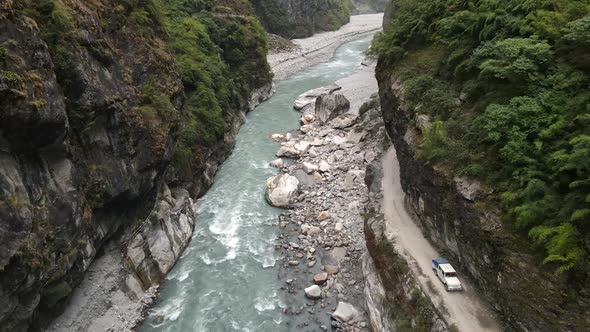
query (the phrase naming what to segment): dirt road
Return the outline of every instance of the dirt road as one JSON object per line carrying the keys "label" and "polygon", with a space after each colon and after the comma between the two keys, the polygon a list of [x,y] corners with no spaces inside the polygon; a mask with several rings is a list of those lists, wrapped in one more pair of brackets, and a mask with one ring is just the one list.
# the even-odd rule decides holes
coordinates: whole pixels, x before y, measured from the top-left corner
{"label": "dirt road", "polygon": [[392,146],[384,156],[383,163],[383,212],[385,216],[386,224],[385,235],[393,241],[398,252],[404,256],[425,291],[444,315],[449,324],[453,324],[461,331],[467,332],[484,331],[497,331],[501,330],[494,316],[484,307],[475,291],[464,279],[460,278],[466,291],[462,292],[447,292],[442,283],[436,276],[431,267],[431,260],[440,255],[424,237],[421,230],[406,211],[404,205],[404,194],[401,187],[400,180],[399,165],[395,150]]}

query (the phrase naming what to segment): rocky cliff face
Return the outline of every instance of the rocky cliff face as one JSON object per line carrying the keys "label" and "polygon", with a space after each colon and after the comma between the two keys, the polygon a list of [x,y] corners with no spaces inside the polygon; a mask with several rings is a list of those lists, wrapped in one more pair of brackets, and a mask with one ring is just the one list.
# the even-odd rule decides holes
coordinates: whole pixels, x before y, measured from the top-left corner
{"label": "rocky cliff face", "polygon": [[[192,202],[177,179],[170,164],[174,152],[184,100],[184,88],[163,32],[157,29],[147,34],[121,22],[122,5],[114,0],[86,2],[74,0],[46,1],[36,4],[36,10],[50,10],[51,23],[37,20],[29,2],[8,0],[0,3],[0,313],[0,330],[22,330],[41,325],[58,312],[106,241],[121,230],[139,229],[132,239],[130,250],[140,249],[152,259],[140,260],[137,255],[129,255],[132,269],[145,271],[139,274],[144,289],[160,281],[180,254],[192,232]],[[203,171],[193,177],[200,193],[208,186],[218,165],[230,152],[241,118],[237,115],[233,123],[228,124],[225,137],[212,148],[203,146],[198,164]],[[52,24],[51,29],[68,40],[68,44],[54,43],[47,24]],[[166,183],[171,183],[173,194],[165,194]],[[139,227],[142,220],[151,220],[149,227]],[[270,92],[270,84],[262,90],[263,94]]]}
{"label": "rocky cliff face", "polygon": [[310,36],[318,32],[335,30],[349,22],[351,10],[353,7],[349,0],[319,0],[315,1],[305,0],[252,0],[256,13],[265,27],[267,31],[288,38],[301,38]]}
{"label": "rocky cliff face", "polygon": [[586,329],[590,324],[587,313],[590,308],[590,294],[587,288],[573,289],[565,278],[557,276],[542,266],[541,260],[522,245],[522,239],[507,230],[501,220],[501,213],[487,197],[486,192],[479,184],[464,178],[450,178],[440,169],[431,166],[416,158],[416,151],[422,139],[422,130],[429,127],[429,118],[408,107],[401,96],[404,88],[398,76],[393,74],[393,70],[380,61],[377,70],[382,106],[382,114],[389,134],[395,146],[400,164],[401,183],[407,198],[407,207],[419,222],[425,236],[447,255],[463,274],[471,280],[485,299],[500,314],[507,330],[536,331],[571,330]]}

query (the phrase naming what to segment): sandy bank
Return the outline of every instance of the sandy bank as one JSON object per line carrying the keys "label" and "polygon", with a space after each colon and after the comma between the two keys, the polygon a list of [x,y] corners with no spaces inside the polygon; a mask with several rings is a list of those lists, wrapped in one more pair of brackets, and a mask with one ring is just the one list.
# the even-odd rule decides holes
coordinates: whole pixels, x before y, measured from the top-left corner
{"label": "sandy bank", "polygon": [[377,32],[381,29],[383,18],[383,14],[352,15],[350,22],[336,31],[320,33],[308,38],[302,39],[296,39],[292,42],[297,45],[298,49],[285,52],[275,53],[268,54],[268,61],[275,75],[275,80],[282,80],[304,69],[317,64],[328,61],[332,58],[337,48],[343,44],[354,40],[369,36]]}

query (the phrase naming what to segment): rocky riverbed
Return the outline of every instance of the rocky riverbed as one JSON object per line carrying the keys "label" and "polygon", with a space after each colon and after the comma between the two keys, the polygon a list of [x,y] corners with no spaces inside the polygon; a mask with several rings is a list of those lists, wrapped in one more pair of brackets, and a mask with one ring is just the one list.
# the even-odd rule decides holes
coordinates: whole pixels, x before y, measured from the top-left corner
{"label": "rocky riverbed", "polygon": [[292,40],[294,47],[284,47],[274,49],[268,56],[268,61],[273,71],[275,80],[283,80],[307,68],[320,63],[329,61],[333,56],[337,48],[343,44],[349,42],[374,35],[378,31],[382,29],[383,13],[377,14],[368,14],[351,16],[350,22],[338,30],[334,31],[319,33],[309,38]]}
{"label": "rocky riverbed", "polygon": [[279,169],[279,174],[267,182],[267,199],[271,205],[291,208],[280,216],[280,235],[275,248],[284,255],[279,277],[285,282],[282,289],[285,293],[286,303],[285,314],[293,316],[291,321],[296,329],[313,331],[333,329],[339,331],[367,331],[369,325],[365,307],[362,255],[366,252],[363,229],[363,212],[368,199],[368,191],[364,181],[366,167],[381,156],[387,140],[376,95],[359,109],[349,110],[350,102],[339,92],[340,86],[330,86],[303,94],[294,104],[302,112],[301,127],[298,131],[272,136],[281,145],[277,153],[278,159],[271,164]]}

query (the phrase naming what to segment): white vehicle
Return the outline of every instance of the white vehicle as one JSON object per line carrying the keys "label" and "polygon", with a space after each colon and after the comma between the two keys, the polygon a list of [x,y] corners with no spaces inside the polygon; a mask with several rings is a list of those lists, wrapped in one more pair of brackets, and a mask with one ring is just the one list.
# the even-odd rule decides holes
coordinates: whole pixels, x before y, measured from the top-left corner
{"label": "white vehicle", "polygon": [[443,258],[432,259],[432,268],[435,273],[445,286],[447,291],[459,291],[464,290],[457,276],[456,270],[450,264],[447,259]]}

